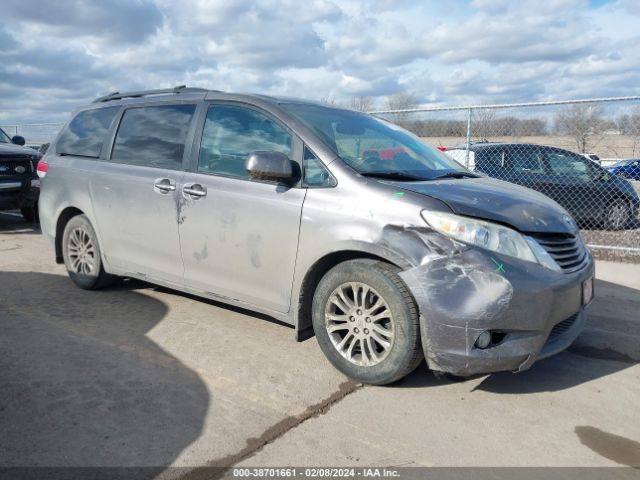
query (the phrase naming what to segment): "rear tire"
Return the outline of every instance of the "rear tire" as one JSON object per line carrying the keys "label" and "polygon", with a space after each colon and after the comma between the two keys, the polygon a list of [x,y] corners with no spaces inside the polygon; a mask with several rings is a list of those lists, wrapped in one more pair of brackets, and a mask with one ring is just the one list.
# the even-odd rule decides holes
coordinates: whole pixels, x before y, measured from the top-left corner
{"label": "rear tire", "polygon": [[312,309],[313,326],[320,348],[333,365],[347,376],[367,384],[382,385],[394,382],[404,377],[416,368],[424,358],[421,346],[418,309],[410,292],[398,274],[399,268],[380,261],[368,259],[357,259],[343,262],[332,268],[322,279],[315,290]]}
{"label": "rear tire", "polygon": [[101,257],[101,252],[95,232],[88,218],[84,215],[79,215],[70,219],[65,227],[62,242],[64,263],[70,278],[78,287],[88,290],[99,289],[111,285],[117,281],[117,277],[106,272],[103,267]]}

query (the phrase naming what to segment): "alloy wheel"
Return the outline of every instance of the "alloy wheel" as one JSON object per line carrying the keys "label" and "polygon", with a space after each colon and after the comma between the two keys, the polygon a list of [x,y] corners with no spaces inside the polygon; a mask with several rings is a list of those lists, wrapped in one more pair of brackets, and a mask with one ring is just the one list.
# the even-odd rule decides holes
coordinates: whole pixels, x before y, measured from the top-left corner
{"label": "alloy wheel", "polygon": [[614,229],[619,229],[623,228],[626,224],[628,220],[629,215],[627,207],[623,202],[619,201],[612,204],[609,208],[607,215],[607,220],[609,225]]}
{"label": "alloy wheel", "polygon": [[325,308],[325,325],[332,344],[342,357],[354,364],[361,366],[373,366],[385,359],[390,352],[394,342],[394,323],[391,311],[387,303],[378,292],[366,284],[359,282],[349,282],[338,286],[330,295]]}
{"label": "alloy wheel", "polygon": [[78,227],[72,230],[68,240],[68,253],[70,265],[74,273],[89,275],[94,274],[96,262],[95,249],[91,237],[85,229]]}

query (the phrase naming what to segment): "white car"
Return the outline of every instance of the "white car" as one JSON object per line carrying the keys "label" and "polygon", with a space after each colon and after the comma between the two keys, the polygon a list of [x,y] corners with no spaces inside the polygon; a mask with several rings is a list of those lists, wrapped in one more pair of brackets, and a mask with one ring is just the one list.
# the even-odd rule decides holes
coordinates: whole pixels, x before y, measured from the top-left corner
{"label": "white car", "polygon": [[599,165],[601,164],[601,160],[598,155],[597,155],[593,153],[583,153],[582,156],[594,162]]}

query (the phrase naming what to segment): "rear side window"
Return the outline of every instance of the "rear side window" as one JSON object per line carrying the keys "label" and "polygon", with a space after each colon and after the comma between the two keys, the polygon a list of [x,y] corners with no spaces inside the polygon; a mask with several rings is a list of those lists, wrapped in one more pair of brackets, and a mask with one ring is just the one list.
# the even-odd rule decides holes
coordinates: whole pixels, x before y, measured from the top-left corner
{"label": "rear side window", "polygon": [[181,169],[186,139],[189,128],[195,109],[195,105],[164,105],[158,106],[131,108],[125,111],[117,132],[111,158],[112,162],[168,169]]}
{"label": "rear side window", "polygon": [[504,150],[496,149],[486,149],[481,152],[480,161],[481,162],[477,162],[481,165],[483,171],[489,173],[497,171],[503,171],[506,167],[506,155]]}
{"label": "rear side window", "polygon": [[105,108],[83,111],[77,114],[65,128],[61,134],[56,146],[56,153],[59,154],[98,158],[105,140],[108,131],[112,121],[119,110],[120,107],[110,107]]}

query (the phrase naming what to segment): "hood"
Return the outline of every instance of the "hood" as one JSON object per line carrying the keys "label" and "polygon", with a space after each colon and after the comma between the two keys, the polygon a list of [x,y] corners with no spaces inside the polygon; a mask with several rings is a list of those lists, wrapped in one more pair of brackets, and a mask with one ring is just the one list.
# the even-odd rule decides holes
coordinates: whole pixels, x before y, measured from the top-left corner
{"label": "hood", "polygon": [[18,157],[38,157],[38,151],[31,148],[9,143],[0,143],[0,157],[11,157],[15,158]]}
{"label": "hood", "polygon": [[533,190],[500,180],[482,177],[482,178],[453,179],[419,182],[385,182],[398,188],[429,196],[445,202],[454,213],[488,220],[512,226],[521,232],[576,233],[577,227],[570,215],[558,204],[549,198]]}

